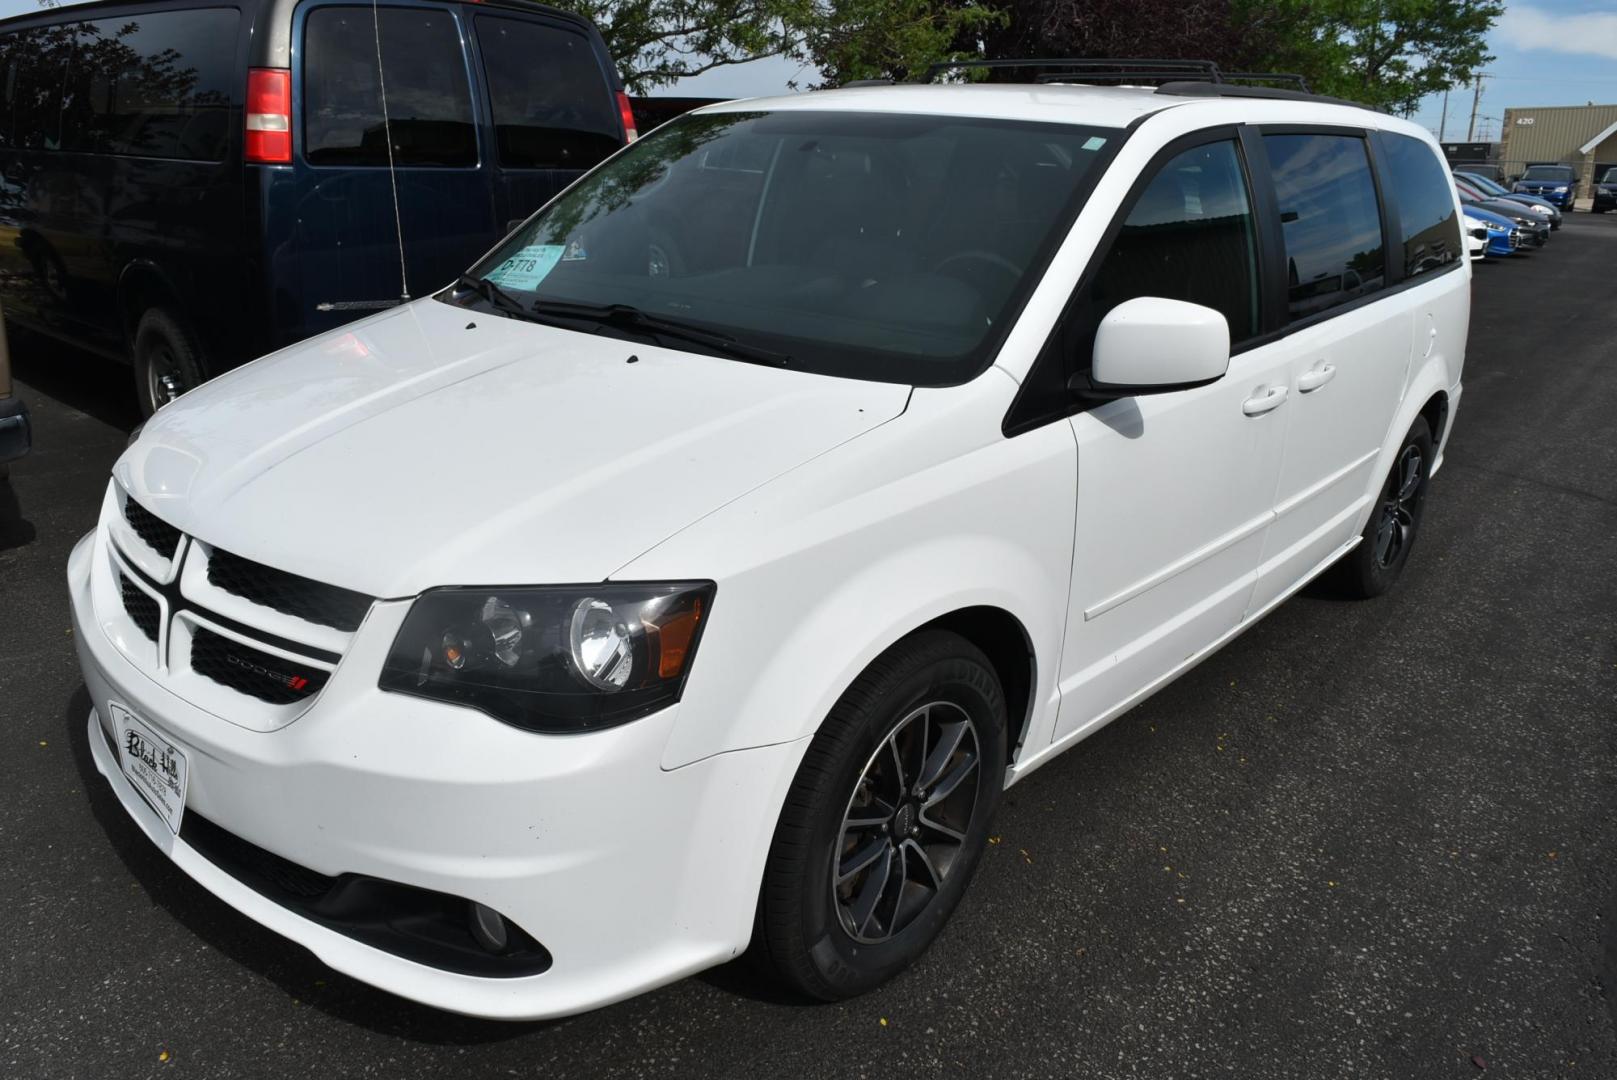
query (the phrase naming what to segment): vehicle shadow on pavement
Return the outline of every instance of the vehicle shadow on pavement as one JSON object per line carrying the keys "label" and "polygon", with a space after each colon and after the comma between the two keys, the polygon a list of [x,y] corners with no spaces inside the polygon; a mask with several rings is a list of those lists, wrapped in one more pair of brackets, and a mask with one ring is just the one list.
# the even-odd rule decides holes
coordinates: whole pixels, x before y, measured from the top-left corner
{"label": "vehicle shadow on pavement", "polygon": [[20,504],[15,491],[8,479],[0,477],[0,552],[25,546],[33,542],[36,536],[35,526],[23,518]]}
{"label": "vehicle shadow on pavement", "polygon": [[91,705],[87,689],[82,683],[66,703],[63,719],[74,762],[93,817],[128,874],[155,906],[164,910],[188,932],[232,962],[274,984],[294,1003],[314,1008],[338,1020],[392,1036],[439,1045],[471,1045],[495,1043],[565,1025],[568,1021],[505,1022],[464,1017],[411,1002],[354,980],[327,967],[307,950],[264,928],[222,902],[172,864],[132,822],[98,770],[91,755],[87,726]]}
{"label": "vehicle shadow on pavement", "polygon": [[26,331],[9,327],[13,377],[28,388],[119,430],[129,432],[141,421],[132,370],[129,366]]}

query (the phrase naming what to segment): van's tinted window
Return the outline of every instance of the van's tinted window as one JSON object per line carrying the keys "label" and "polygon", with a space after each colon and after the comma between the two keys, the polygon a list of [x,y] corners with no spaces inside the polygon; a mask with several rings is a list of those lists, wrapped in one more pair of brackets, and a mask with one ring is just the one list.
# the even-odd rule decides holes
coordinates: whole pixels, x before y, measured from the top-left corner
{"label": "van's tinted window", "polygon": [[1385,257],[1378,200],[1363,138],[1348,135],[1280,134],[1264,136],[1278,198],[1287,258],[1289,313],[1292,320],[1304,318],[1382,288],[1385,283]]}
{"label": "van's tinted window", "polygon": [[500,164],[510,167],[585,169],[596,164],[622,145],[613,91],[587,37],[571,30],[514,19],[480,15],[475,20],[491,101]]}
{"label": "van's tinted window", "polygon": [[230,106],[237,87],[235,62],[239,13],[231,8],[152,13],[68,24],[8,35],[0,41],[0,127],[8,146],[199,160],[222,160],[230,128]]}
{"label": "van's tinted window", "polygon": [[1444,266],[1460,257],[1460,235],[1450,178],[1433,151],[1420,140],[1402,135],[1382,132],[1379,137],[1386,168],[1386,179],[1395,194],[1399,213],[1405,277],[1412,277]]}
{"label": "van's tinted window", "polygon": [[378,44],[371,8],[319,8],[309,13],[304,30],[304,155],[316,165],[385,166],[389,163],[380,85],[386,85],[387,126],[391,127],[395,165],[462,166],[476,164],[477,152],[470,93],[458,30],[451,16],[443,10],[379,8],[381,79],[377,67]]}
{"label": "van's tinted window", "polygon": [[1231,341],[1238,342],[1253,335],[1257,327],[1257,253],[1255,228],[1241,163],[1234,142],[1219,142],[1194,148],[1174,157],[1152,178],[1136,202],[1094,279],[1092,299],[1096,324],[1108,310],[1132,298],[1154,296],[1195,303],[1221,311],[1229,322]]}

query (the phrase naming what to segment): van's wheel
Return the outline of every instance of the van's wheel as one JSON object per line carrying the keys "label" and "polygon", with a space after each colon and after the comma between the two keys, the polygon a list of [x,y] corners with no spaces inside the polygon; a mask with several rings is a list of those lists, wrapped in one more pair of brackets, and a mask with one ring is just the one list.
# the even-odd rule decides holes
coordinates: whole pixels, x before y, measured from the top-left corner
{"label": "van's wheel", "polygon": [[1386,592],[1397,579],[1407,561],[1421,522],[1434,452],[1432,435],[1426,419],[1418,417],[1394,456],[1392,468],[1373,507],[1359,544],[1332,570],[1337,584],[1352,597],[1371,598]]}
{"label": "van's wheel", "polygon": [[987,658],[967,640],[944,631],[926,631],[900,642],[878,657],[841,697],[807,751],[787,797],[766,866],[752,952],[786,985],[822,1001],[846,998],[876,987],[915,961],[937,935],[962,896],[985,846],[989,825],[1001,797],[1007,750],[1006,706],[1001,686]]}
{"label": "van's wheel", "polygon": [[134,368],[140,407],[143,415],[149,417],[159,409],[205,381],[207,366],[194,336],[178,316],[163,308],[150,308],[140,317],[134,336]]}

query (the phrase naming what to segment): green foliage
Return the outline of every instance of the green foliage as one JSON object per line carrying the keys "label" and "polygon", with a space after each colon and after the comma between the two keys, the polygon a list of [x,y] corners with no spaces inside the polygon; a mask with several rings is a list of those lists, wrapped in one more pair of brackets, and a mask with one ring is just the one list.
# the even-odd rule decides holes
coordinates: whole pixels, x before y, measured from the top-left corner
{"label": "green foliage", "polygon": [[1483,65],[1494,58],[1486,52],[1486,35],[1505,8],[1498,0],[1246,0],[1236,13],[1237,22],[1261,26],[1270,43],[1260,60],[1268,68],[1303,73],[1318,92],[1340,96],[1405,116],[1412,113],[1426,95],[1469,82]]}
{"label": "green foliage", "polygon": [[1485,35],[1503,11],[1501,0],[583,0],[573,8],[596,21],[631,92],[644,92],[712,68],[777,55],[818,68],[824,86],[873,77],[916,78],[934,61],[978,57],[1094,56],[1195,57],[1215,60],[1228,69],[1293,71],[1307,76],[1316,90],[1407,115],[1429,93],[1465,83],[1491,58],[1486,51]]}

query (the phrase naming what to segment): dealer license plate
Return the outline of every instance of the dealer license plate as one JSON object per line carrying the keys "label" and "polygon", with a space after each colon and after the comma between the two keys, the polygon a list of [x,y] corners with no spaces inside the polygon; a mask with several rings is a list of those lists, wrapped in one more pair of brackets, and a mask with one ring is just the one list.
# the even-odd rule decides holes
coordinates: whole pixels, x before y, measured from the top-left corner
{"label": "dealer license plate", "polygon": [[165,821],[171,831],[178,834],[184,811],[188,772],[186,754],[160,735],[121,704],[109,702],[118,741],[123,772],[137,790]]}

